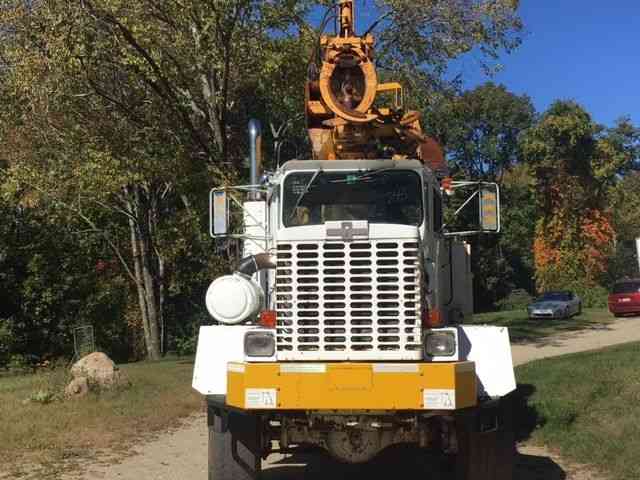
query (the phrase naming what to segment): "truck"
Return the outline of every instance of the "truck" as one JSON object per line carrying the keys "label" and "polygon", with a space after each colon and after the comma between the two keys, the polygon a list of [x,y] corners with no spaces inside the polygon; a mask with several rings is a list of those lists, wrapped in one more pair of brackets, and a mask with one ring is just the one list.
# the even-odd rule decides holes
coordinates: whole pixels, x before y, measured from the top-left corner
{"label": "truck", "polygon": [[[507,328],[469,325],[473,309],[469,236],[500,232],[499,191],[496,184],[449,179],[443,149],[421,130],[420,113],[406,109],[402,84],[379,81],[374,59],[374,36],[356,34],[354,1],[341,0],[334,6],[335,32],[319,37],[317,57],[311,61],[305,89],[305,114],[312,154],[310,159],[290,160],[267,173],[262,167],[262,133],[259,121],[250,122],[251,168],[249,185],[215,187],[210,194],[210,235],[241,240],[244,252],[233,273],[213,280],[204,299],[213,324],[200,327],[192,386],[207,399],[209,480],[260,479],[263,460],[272,453],[327,452],[342,463],[357,464],[368,462],[390,446],[410,446],[418,452],[435,452],[455,459],[455,477],[461,480],[511,480],[516,450],[512,416],[515,381]],[[450,200],[461,193],[463,201]]]}

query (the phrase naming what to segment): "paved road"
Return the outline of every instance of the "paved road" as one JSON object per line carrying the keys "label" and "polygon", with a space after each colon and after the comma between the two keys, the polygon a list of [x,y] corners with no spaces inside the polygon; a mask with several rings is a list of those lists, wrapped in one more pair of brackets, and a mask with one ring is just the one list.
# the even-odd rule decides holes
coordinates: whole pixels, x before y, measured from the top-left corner
{"label": "paved road", "polygon": [[598,349],[617,344],[640,341],[640,317],[623,317],[612,323],[569,333],[565,333],[535,342],[521,345],[513,345],[512,352],[514,365],[519,365],[534,360],[572,353]]}
{"label": "paved road", "polygon": [[[206,479],[207,430],[204,415],[197,415],[187,421],[181,429],[163,435],[137,448],[132,456],[126,458],[119,464],[94,464],[86,468],[83,474],[64,477],[88,480],[167,480]],[[397,457],[400,453],[392,452],[371,466],[346,468],[325,458],[288,457],[272,456],[264,463],[266,480],[299,480],[325,479],[329,477],[333,480],[351,479],[366,476],[367,480],[385,479],[398,474],[398,465],[403,465],[401,473],[413,472],[428,480],[443,480],[450,477],[447,465],[443,465],[435,471],[426,457],[410,456]],[[604,327],[554,337],[541,343],[513,346],[514,364],[521,364],[532,360],[603,347],[633,341],[640,341],[640,318],[624,318]],[[568,464],[545,449],[523,445],[519,449],[516,478],[522,480],[594,480],[599,477],[587,467]]]}

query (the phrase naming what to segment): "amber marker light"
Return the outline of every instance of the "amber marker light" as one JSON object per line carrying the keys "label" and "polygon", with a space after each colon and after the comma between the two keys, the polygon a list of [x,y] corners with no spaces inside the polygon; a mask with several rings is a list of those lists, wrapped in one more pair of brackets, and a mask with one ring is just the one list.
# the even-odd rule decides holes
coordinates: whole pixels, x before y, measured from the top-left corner
{"label": "amber marker light", "polygon": [[260,314],[259,324],[266,328],[275,328],[277,319],[276,311],[272,310],[263,310]]}
{"label": "amber marker light", "polygon": [[441,313],[438,309],[434,309],[426,312],[423,317],[423,327],[432,328],[441,327],[443,322]]}

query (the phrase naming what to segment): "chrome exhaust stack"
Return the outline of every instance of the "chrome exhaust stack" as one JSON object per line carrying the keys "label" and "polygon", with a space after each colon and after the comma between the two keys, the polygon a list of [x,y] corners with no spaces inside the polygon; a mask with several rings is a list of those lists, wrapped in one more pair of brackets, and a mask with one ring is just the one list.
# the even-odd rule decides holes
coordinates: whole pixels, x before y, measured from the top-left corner
{"label": "chrome exhaust stack", "polygon": [[[253,187],[259,184],[262,171],[262,129],[261,122],[256,119],[251,119],[248,126],[249,132],[250,154],[250,183]],[[259,200],[259,192],[252,192],[248,195],[250,200]]]}

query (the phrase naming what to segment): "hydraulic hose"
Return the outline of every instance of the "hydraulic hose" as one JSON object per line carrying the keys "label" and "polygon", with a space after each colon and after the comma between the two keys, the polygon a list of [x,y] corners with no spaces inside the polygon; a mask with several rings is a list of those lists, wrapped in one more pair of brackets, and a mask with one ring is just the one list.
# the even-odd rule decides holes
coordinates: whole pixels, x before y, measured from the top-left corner
{"label": "hydraulic hose", "polygon": [[236,270],[239,273],[250,276],[261,270],[268,269],[276,269],[276,256],[268,253],[260,253],[260,254],[249,256],[241,260]]}

